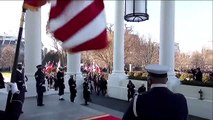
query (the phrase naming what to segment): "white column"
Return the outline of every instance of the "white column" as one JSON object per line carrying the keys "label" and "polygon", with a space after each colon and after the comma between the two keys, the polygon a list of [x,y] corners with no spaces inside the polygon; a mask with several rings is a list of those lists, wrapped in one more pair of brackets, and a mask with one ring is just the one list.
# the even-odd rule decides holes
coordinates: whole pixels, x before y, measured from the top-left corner
{"label": "white column", "polygon": [[82,74],[80,69],[81,65],[80,67],[81,61],[81,53],[79,53],[69,54],[68,52],[67,57],[67,72],[65,78],[66,91],[69,91],[69,87],[68,84],[67,84],[70,77],[70,75],[76,75],[77,93],[77,99],[83,102],[83,82],[84,82]]}
{"label": "white column", "polygon": [[127,77],[124,71],[124,1],[115,0],[115,28],[114,35],[113,60],[113,69],[112,73],[109,77],[108,82],[108,87],[107,92],[110,97],[121,99],[125,96],[126,96],[124,91],[122,88],[126,87],[126,84],[125,84]]}
{"label": "white column", "polygon": [[115,13],[116,11],[115,16],[115,26],[114,37],[114,41],[113,58],[113,71],[111,71],[115,74],[120,73],[124,73],[124,1],[115,1],[116,6]]}
{"label": "white column", "polygon": [[160,64],[169,66],[170,69],[168,73],[169,80],[168,81],[168,85],[171,90],[173,86],[179,82],[177,78],[176,79],[174,69],[175,64],[174,59],[174,44],[174,33],[175,27],[174,29],[175,23],[175,1],[161,1],[161,10],[160,27]]}
{"label": "white column", "polygon": [[116,78],[116,80],[122,80],[126,79],[126,75],[124,71],[124,1],[115,1],[115,24],[114,39],[113,56],[113,67],[112,76],[111,74],[110,78]]}
{"label": "white column", "polygon": [[36,87],[34,75],[37,69],[36,70],[36,65],[41,64],[41,10],[40,10],[36,12],[27,11],[26,15],[25,28],[25,56],[24,60],[25,64],[25,75],[28,77],[27,88],[26,96],[36,96]]}

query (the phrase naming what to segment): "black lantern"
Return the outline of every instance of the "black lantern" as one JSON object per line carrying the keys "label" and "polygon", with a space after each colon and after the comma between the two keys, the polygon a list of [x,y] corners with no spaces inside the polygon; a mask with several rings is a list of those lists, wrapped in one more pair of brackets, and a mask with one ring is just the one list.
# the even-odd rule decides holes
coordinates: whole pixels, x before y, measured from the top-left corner
{"label": "black lantern", "polygon": [[149,15],[147,13],[147,0],[125,0],[125,12],[124,19],[128,22],[140,22],[145,21],[149,19]]}

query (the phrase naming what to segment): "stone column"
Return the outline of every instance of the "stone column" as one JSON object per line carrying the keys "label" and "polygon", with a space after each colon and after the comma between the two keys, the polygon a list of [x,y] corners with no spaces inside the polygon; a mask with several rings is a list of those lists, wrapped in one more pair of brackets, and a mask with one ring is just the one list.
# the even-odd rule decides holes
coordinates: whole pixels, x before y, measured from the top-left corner
{"label": "stone column", "polygon": [[80,67],[81,61],[81,54],[79,53],[69,54],[68,52],[67,57],[67,72],[65,78],[66,91],[69,91],[69,85],[67,84],[70,77],[70,75],[77,75],[73,77],[76,79],[77,89],[77,98],[75,99],[81,100],[79,101],[83,102],[83,80],[84,82],[83,77],[80,69],[81,65]]}
{"label": "stone column", "polygon": [[175,17],[175,1],[161,1],[161,9],[160,26],[160,64],[169,66],[170,69],[168,73],[168,78],[169,78],[168,82],[168,86],[171,90],[178,82],[179,84],[179,80],[175,77],[174,67],[175,69],[175,65],[174,56],[175,58],[174,51],[174,45],[175,47],[174,41]]}
{"label": "stone column", "polygon": [[25,67],[25,74],[28,78],[27,84],[27,88],[26,97],[32,96],[36,96],[36,82],[34,76],[35,73],[37,69],[36,70],[36,65],[41,64],[41,10],[35,11],[37,12],[32,12],[28,10],[26,13],[25,30],[25,55],[24,59]]}
{"label": "stone column", "polygon": [[115,90],[119,91],[120,88],[123,84],[127,78],[127,77],[124,71],[124,1],[118,1],[120,0],[116,1],[115,2],[115,27],[114,36],[113,59],[113,69],[112,73],[109,77],[108,84],[108,94],[110,97],[114,97],[120,99],[121,99],[123,95],[115,92]]}

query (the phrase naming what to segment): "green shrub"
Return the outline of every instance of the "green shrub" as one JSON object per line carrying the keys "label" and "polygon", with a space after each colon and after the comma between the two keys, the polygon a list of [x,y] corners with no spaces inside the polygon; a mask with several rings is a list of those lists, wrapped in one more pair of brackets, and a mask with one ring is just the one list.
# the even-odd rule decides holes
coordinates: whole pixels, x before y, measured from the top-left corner
{"label": "green shrub", "polygon": [[209,74],[204,73],[202,79],[203,83],[204,82],[210,81],[208,80],[210,79]]}
{"label": "green shrub", "polygon": [[179,79],[182,80],[187,80],[188,76],[188,73],[182,73]]}
{"label": "green shrub", "polygon": [[130,76],[134,76],[134,72],[128,72],[129,77]]}
{"label": "green shrub", "polygon": [[[182,84],[187,85],[198,86],[209,87],[213,87],[213,81],[211,81],[210,82],[209,77],[206,73],[206,76],[204,73],[203,78],[203,82],[192,80],[192,75],[193,74],[184,73],[182,74],[181,74],[179,79],[180,79]],[[129,77],[128,75],[128,79],[133,79],[138,80],[147,81],[147,77],[148,73],[139,71],[134,72],[128,73]],[[191,80],[187,80],[187,79],[191,79]]]}
{"label": "green shrub", "polygon": [[179,73],[177,73],[176,76],[178,78],[180,78],[181,74]]}
{"label": "green shrub", "polygon": [[180,82],[185,85],[199,86],[208,87],[213,87],[213,82],[210,82],[210,81],[203,83],[205,82],[197,81],[193,81],[195,80],[191,81],[184,80]]}

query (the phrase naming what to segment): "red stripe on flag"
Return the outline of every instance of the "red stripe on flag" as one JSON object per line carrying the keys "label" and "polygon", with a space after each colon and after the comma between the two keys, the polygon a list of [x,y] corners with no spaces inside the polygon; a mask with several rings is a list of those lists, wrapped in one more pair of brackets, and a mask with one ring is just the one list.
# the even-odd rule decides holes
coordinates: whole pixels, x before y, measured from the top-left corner
{"label": "red stripe on flag", "polygon": [[[107,34],[105,24],[106,26],[106,23],[104,11],[104,5],[103,0],[97,0],[89,1],[85,0],[73,1],[75,0],[65,1],[57,0],[56,6],[52,6],[49,19],[50,25],[51,31],[56,39],[61,41],[63,42],[63,46],[71,52],[76,52],[88,50],[95,50],[104,48],[108,46]],[[74,11],[68,11],[70,10],[68,9],[72,10]],[[60,16],[62,15],[63,17]],[[99,25],[98,27],[96,26]],[[93,34],[88,34],[91,33]]]}
{"label": "red stripe on flag", "polygon": [[97,14],[98,16],[99,14],[103,9],[104,8],[103,4],[104,3],[100,4],[99,0],[97,0],[95,1],[87,7],[76,16],[63,26],[55,31],[54,34],[56,38],[61,40],[62,42],[65,41],[76,33],[85,26],[89,23],[95,18],[96,18]]}
{"label": "red stripe on flag", "polygon": [[76,52],[88,50],[92,50],[94,49],[96,50],[106,48],[108,45],[107,35],[106,28],[100,35],[95,38],[94,38],[90,40],[89,40],[83,44],[80,45],[73,48],[69,49],[70,52]]}
{"label": "red stripe on flag", "polygon": [[72,3],[72,0],[57,0],[57,2],[56,6],[52,7],[50,12],[50,16],[49,19],[57,18],[57,17],[61,15],[67,6]]}

